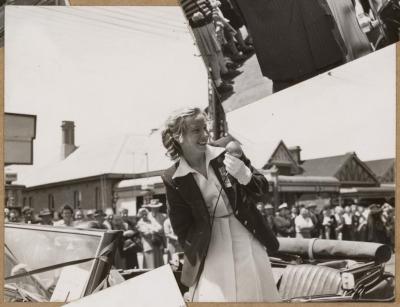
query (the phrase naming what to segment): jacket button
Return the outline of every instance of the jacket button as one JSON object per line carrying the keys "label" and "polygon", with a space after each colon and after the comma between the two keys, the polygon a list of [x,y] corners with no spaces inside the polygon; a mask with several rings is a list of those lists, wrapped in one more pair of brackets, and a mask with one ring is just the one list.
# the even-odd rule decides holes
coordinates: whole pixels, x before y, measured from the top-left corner
{"label": "jacket button", "polygon": [[257,230],[253,229],[253,233],[255,236],[256,231]]}
{"label": "jacket button", "polygon": [[235,212],[235,215],[238,215],[239,211],[237,209]]}
{"label": "jacket button", "polygon": [[246,219],[244,222],[244,225],[247,225],[248,223],[248,221]]}

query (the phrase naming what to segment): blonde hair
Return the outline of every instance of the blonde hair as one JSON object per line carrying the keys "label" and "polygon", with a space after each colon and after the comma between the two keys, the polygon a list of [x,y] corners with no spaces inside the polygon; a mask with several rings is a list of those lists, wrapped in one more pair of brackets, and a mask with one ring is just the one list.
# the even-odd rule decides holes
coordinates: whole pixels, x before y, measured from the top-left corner
{"label": "blonde hair", "polygon": [[183,153],[179,141],[182,137],[187,127],[186,126],[185,119],[197,116],[198,114],[202,114],[207,117],[206,113],[197,107],[186,107],[188,108],[179,109],[169,116],[165,124],[165,126],[161,134],[163,144],[167,151],[166,154],[171,160],[177,160]]}

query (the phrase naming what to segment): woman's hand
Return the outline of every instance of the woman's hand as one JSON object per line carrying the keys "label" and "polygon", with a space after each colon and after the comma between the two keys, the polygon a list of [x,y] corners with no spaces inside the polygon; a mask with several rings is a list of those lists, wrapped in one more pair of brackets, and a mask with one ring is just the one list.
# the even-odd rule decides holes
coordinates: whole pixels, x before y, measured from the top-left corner
{"label": "woman's hand", "polygon": [[228,173],[238,180],[239,183],[243,185],[247,185],[250,181],[252,176],[251,170],[245,165],[243,161],[239,159],[228,153],[225,153],[225,158],[223,162],[225,166]]}
{"label": "woman's hand", "polygon": [[194,21],[192,22],[196,22],[204,19],[204,15],[200,12],[195,12],[197,13],[194,13],[191,19]]}

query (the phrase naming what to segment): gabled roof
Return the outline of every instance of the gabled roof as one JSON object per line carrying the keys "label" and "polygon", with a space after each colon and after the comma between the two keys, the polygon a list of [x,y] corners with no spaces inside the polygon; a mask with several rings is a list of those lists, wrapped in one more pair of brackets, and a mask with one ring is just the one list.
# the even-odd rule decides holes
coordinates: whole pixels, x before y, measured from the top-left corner
{"label": "gabled roof", "polygon": [[300,172],[300,168],[298,164],[293,157],[291,153],[283,141],[281,140],[276,148],[270,157],[268,161],[263,167],[263,169],[269,168],[272,164],[278,165],[282,165],[291,166],[295,174]]}
{"label": "gabled roof", "polygon": [[347,153],[347,154],[335,156],[312,159],[307,160],[302,163],[303,175],[308,176],[335,176],[338,172],[352,156],[352,153]]}
{"label": "gabled roof", "polygon": [[382,159],[376,160],[364,161],[365,164],[379,177],[383,177],[395,164],[395,160],[394,158],[391,158],[387,159]]}
{"label": "gabled roof", "polygon": [[[84,178],[107,174],[135,174],[163,170],[171,165],[170,160],[164,155],[165,151],[162,144],[160,132],[158,131],[149,136],[137,135],[121,135],[104,139],[89,143],[80,145],[72,154],[65,159],[42,167],[31,166],[28,170],[18,172],[18,180],[15,184],[22,184],[31,187]],[[6,167],[6,171],[12,171],[14,166]]]}

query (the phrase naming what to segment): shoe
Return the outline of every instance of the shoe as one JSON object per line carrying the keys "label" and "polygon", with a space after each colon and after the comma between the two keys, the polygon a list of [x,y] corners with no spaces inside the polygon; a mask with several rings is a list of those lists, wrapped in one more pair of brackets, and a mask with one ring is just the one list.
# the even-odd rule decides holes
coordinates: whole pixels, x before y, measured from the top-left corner
{"label": "shoe", "polygon": [[228,93],[233,91],[233,86],[224,82],[222,82],[217,88],[218,93],[222,95],[223,94]]}
{"label": "shoe", "polygon": [[240,49],[243,53],[247,54],[252,53],[255,51],[253,46],[251,45],[244,45],[246,46],[241,46]]}
{"label": "shoe", "polygon": [[230,80],[236,77],[241,74],[242,74],[242,72],[237,70],[229,70],[225,73],[221,73],[221,75],[222,79],[226,80]]}
{"label": "shoe", "polygon": [[238,54],[231,56],[232,61],[237,62],[235,63],[239,63],[244,61],[248,58],[242,54],[244,53],[238,53]]}
{"label": "shoe", "polygon": [[227,68],[231,70],[235,70],[239,68],[241,65],[237,63],[231,62],[227,62],[226,65]]}
{"label": "shoe", "polygon": [[224,102],[236,92],[232,91],[230,92],[224,93],[219,95],[219,100],[221,104]]}

